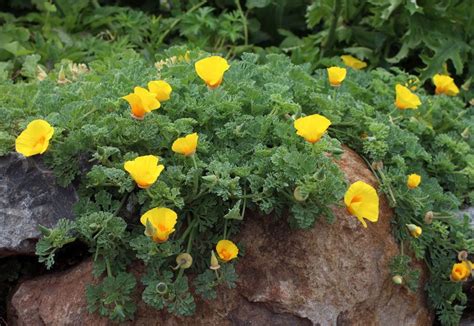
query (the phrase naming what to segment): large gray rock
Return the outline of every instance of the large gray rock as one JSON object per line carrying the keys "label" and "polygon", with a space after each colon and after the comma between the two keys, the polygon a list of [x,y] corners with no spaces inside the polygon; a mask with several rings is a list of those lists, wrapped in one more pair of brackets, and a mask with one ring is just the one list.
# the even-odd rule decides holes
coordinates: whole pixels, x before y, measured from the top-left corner
{"label": "large gray rock", "polygon": [[63,188],[57,185],[53,173],[42,164],[40,157],[26,158],[16,152],[0,158],[0,257],[18,254],[33,254],[35,243],[39,237],[38,224],[48,227],[55,225],[59,218],[73,218],[72,206],[77,200],[77,195],[73,187]]}

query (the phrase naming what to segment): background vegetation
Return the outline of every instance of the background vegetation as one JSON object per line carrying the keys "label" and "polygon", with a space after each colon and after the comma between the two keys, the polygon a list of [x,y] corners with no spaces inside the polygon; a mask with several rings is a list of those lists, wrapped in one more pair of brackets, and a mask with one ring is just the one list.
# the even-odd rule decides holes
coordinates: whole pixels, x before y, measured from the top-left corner
{"label": "background vegetation", "polygon": [[[430,278],[426,291],[442,325],[456,325],[467,302],[461,284],[449,281],[450,269],[461,249],[474,253],[473,232],[466,219],[458,218],[459,207],[473,203],[474,158],[473,117],[470,85],[473,68],[472,43],[474,10],[468,1],[297,1],[271,0],[223,1],[144,1],[132,8],[134,1],[56,0],[8,1],[2,3],[0,39],[0,156],[13,150],[14,139],[30,120],[43,117],[57,129],[50,149],[44,157],[62,184],[77,183],[82,198],[76,209],[79,217],[76,223],[61,222],[54,230],[43,230],[44,236],[37,249],[41,260],[51,267],[58,252],[71,241],[86,243],[96,258],[95,275],[106,272],[107,261],[117,262],[105,281],[88,292],[91,309],[118,320],[132,317],[135,307],[129,296],[137,280],[124,271],[133,258],[143,260],[150,268],[143,281],[149,290],[157,287],[156,278],[164,279],[177,300],[167,300],[146,289],[143,299],[154,307],[185,315],[194,311],[186,276],[170,273],[156,275],[157,266],[174,264],[175,254],[189,249],[196,261],[191,271],[197,275],[196,292],[209,299],[216,295],[213,276],[206,272],[210,249],[228,225],[230,235],[238,232],[239,216],[246,208],[281,215],[290,210],[289,225],[300,228],[313,227],[315,215],[331,218],[328,207],[339,200],[346,187],[339,171],[321,152],[340,153],[340,143],[348,144],[364,157],[372,168],[396,213],[393,231],[402,246],[428,265]],[[131,120],[126,103],[119,98],[136,86],[160,77],[173,85],[172,99],[142,122]],[[172,241],[159,248],[144,237],[135,216],[158,204],[181,210],[184,217]],[[125,160],[152,152],[161,156],[167,169],[150,191],[138,191],[121,167]],[[235,58],[222,86],[210,93],[194,73],[193,62],[207,54],[199,49]],[[294,134],[292,118],[313,113],[323,114],[333,122],[328,135],[315,151]],[[369,72],[349,70],[347,79],[337,91],[328,85],[324,66],[343,64],[337,56],[349,53],[369,62]],[[168,150],[174,138],[193,131],[200,132],[197,167]],[[423,104],[417,111],[400,111],[393,106],[395,83],[413,85]],[[459,97],[434,96],[430,77],[436,72],[449,72],[462,87]],[[401,255],[393,260],[392,273],[403,276],[409,289],[415,286],[418,274],[409,256]],[[415,171],[423,177],[421,188],[407,192],[406,176]],[[291,192],[281,191],[300,186],[310,195],[305,203],[294,200]],[[5,289],[28,268],[12,260],[16,274],[5,278]],[[423,226],[423,236],[415,240],[406,230],[407,222]],[[221,278],[224,284],[232,287],[236,276],[230,263]],[[423,221],[427,211],[434,211],[440,218],[428,225]],[[315,179],[320,171],[330,175],[321,189]],[[87,63],[87,69],[75,70],[71,63]],[[187,195],[198,179],[197,192]],[[191,62],[182,59],[188,50]],[[196,214],[197,224],[189,223]],[[130,213],[122,207],[134,207]]]}

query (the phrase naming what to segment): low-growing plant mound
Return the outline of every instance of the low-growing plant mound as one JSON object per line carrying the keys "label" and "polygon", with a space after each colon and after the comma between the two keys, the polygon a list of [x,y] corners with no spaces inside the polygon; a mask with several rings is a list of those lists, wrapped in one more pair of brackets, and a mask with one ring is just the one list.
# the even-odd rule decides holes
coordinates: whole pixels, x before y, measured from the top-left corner
{"label": "low-growing plant mound", "polygon": [[[330,85],[326,70],[319,70],[313,75],[308,65],[294,66],[285,56],[244,54],[241,61],[230,61],[230,68],[222,64],[223,81],[195,63],[208,55],[176,48],[166,52],[167,59],[152,67],[131,51],[116,55],[108,60],[92,62],[89,71],[79,74],[66,70],[58,81],[54,70],[44,81],[26,84],[2,84],[0,150],[4,154],[13,149],[15,138],[32,120],[42,119],[55,129],[44,157],[62,184],[77,183],[81,197],[76,209],[76,222],[61,221],[55,229],[42,229],[44,236],[36,248],[40,259],[52,268],[56,251],[76,238],[88,244],[95,263],[95,276],[106,275],[102,282],[88,289],[89,309],[117,320],[133,317],[135,307],[130,297],[136,283],[135,277],[125,270],[132,260],[139,259],[147,265],[147,272],[141,281],[146,285],[142,299],[153,307],[181,315],[193,314],[195,306],[186,275],[188,271],[198,275],[194,281],[196,294],[214,299],[218,285],[234,286],[237,277],[233,264],[241,246],[230,241],[237,232],[247,210],[278,216],[289,211],[289,225],[298,228],[314,227],[317,216],[332,220],[331,205],[344,205],[359,218],[359,204],[367,198],[374,202],[377,194],[362,184],[347,185],[334,161],[341,152],[341,142],[359,150],[380,180],[380,190],[386,194],[395,210],[394,234],[406,251],[413,251],[417,259],[424,260],[429,269],[428,295],[443,324],[455,325],[467,300],[462,291],[462,278],[454,281],[451,272],[460,250],[474,252],[473,233],[466,221],[456,215],[460,205],[473,199],[472,186],[474,175],[471,128],[472,115],[459,99],[442,95],[430,95],[413,85],[413,78],[398,70],[362,72],[348,69],[337,87]],[[418,272],[411,267],[409,256],[403,254],[393,259],[393,281],[414,288]],[[401,110],[395,91],[396,84],[409,86],[420,102],[415,110]],[[134,89],[162,79],[171,86],[172,92],[157,105],[146,90]],[[329,119],[328,135],[321,130],[311,136],[300,118],[312,116],[320,124]],[[150,167],[150,173],[141,176],[144,166]],[[376,217],[363,216],[375,223]]]}

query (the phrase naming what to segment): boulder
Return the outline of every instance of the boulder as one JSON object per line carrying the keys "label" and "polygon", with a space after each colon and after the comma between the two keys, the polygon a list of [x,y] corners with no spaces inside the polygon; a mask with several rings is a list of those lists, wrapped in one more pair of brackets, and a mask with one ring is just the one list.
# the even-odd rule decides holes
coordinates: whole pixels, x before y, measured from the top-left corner
{"label": "boulder", "polygon": [[40,158],[35,157],[27,158],[15,152],[0,158],[0,257],[17,254],[33,254],[35,250],[35,243],[38,239],[40,234],[37,228],[38,224],[48,227],[55,225],[59,218],[73,218],[72,206],[78,199],[74,187],[63,188],[57,185],[53,173],[43,165]]}
{"label": "boulder", "polygon": [[[156,311],[140,301],[133,325],[157,324],[163,325],[365,325],[432,325],[432,315],[426,305],[422,276],[419,292],[413,293],[391,281],[389,266],[392,257],[398,254],[399,250],[391,234],[390,223],[393,213],[385,198],[381,197],[379,222],[368,224],[367,230],[342,207],[333,208],[337,219],[331,224],[321,220],[310,230],[290,230],[286,221],[268,216],[251,215],[247,217],[240,234],[240,241],[245,247],[245,256],[239,259],[237,266],[239,279],[237,289],[220,291],[218,299],[214,301],[197,300],[196,316],[180,318]],[[87,261],[65,272],[43,276],[22,283],[10,299],[9,319],[10,325],[110,325],[106,319],[86,313],[85,284],[92,282],[91,261]],[[376,186],[376,180],[360,157],[347,148],[339,164],[350,183],[361,180]]]}

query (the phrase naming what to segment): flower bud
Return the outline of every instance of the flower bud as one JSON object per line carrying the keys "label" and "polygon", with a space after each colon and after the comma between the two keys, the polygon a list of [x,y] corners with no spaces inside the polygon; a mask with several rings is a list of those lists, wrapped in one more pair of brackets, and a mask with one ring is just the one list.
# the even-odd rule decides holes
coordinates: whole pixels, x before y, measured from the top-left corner
{"label": "flower bud", "polygon": [[383,169],[383,165],[384,166],[382,161],[376,161],[371,164],[371,165],[374,170],[379,170]]}
{"label": "flower bud", "polygon": [[434,213],[431,211],[427,211],[429,212],[426,212],[424,219],[425,224],[429,224],[428,225],[432,223],[434,217]]}
{"label": "flower bud", "polygon": [[459,262],[460,261],[467,261],[468,259],[468,252],[464,250],[463,250],[459,252],[457,257],[458,257]]}
{"label": "flower bud", "polygon": [[394,284],[399,285],[403,284],[403,277],[399,275],[396,275],[392,277],[392,280]]}
{"label": "flower bud", "polygon": [[61,68],[58,74],[58,78],[57,83],[60,84],[64,84],[69,82],[69,81],[66,77],[63,66],[61,66]]}
{"label": "flower bud", "polygon": [[41,66],[37,65],[36,69],[37,73],[37,78],[40,82],[41,81],[45,80],[48,76],[46,72]]}
{"label": "flower bud", "polygon": [[413,237],[417,238],[422,234],[422,230],[421,227],[418,226],[413,224],[406,224],[407,227]]}
{"label": "flower bud", "polygon": [[215,254],[213,250],[211,252],[211,258],[210,269],[214,270],[218,270],[220,267],[219,263]]}
{"label": "flower bud", "polygon": [[293,193],[295,200],[299,202],[303,202],[307,199],[309,195],[307,192],[303,191],[302,187],[298,186],[294,189],[294,193]]}
{"label": "flower bud", "polygon": [[180,253],[176,258],[176,262],[178,265],[177,267],[182,269],[186,269],[190,267],[192,265],[193,261],[193,260],[192,256],[188,253]]}

